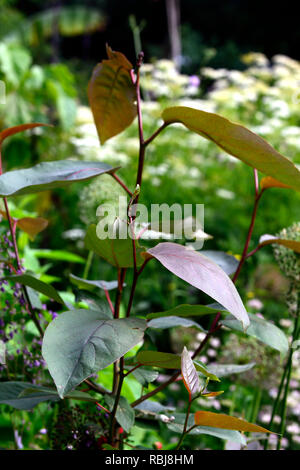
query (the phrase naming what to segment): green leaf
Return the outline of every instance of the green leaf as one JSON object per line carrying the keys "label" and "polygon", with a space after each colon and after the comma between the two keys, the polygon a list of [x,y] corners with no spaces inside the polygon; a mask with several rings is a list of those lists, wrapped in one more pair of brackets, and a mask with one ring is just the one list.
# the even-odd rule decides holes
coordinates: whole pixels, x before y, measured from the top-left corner
{"label": "green leaf", "polygon": [[[136,357],[136,361],[142,365],[159,367],[169,369],[181,369],[181,357],[175,354],[155,351],[140,351]],[[204,364],[199,361],[194,361],[196,369],[200,372],[205,376],[215,381],[219,381],[218,377],[208,371]]]}
{"label": "green leaf", "polygon": [[[141,383],[143,387],[148,387],[149,383],[150,383],[156,380],[158,376],[158,371],[140,367],[138,368],[132,372],[132,374],[136,379],[139,383]],[[130,370],[133,368],[127,366],[126,369]]]}
{"label": "green leaf", "polygon": [[194,364],[185,346],[181,356],[181,371],[183,382],[190,396],[190,400],[192,399],[192,395],[196,394],[200,392],[200,383],[198,375]]}
{"label": "green leaf", "polygon": [[[254,337],[262,342],[284,354],[286,354],[289,348],[289,344],[287,339],[285,335],[278,327],[271,323],[253,314],[249,313],[250,321],[250,326],[247,328],[246,335]],[[233,330],[243,332],[240,323],[233,318],[232,316],[221,321],[222,324]]]}
{"label": "green leaf", "polygon": [[68,252],[63,250],[58,250],[38,249],[30,249],[31,254],[33,254],[36,258],[47,259],[62,261],[68,261],[66,262],[85,264],[86,260],[85,260],[81,257],[73,253]]}
{"label": "green leaf", "polygon": [[143,334],[146,327],[146,321],[137,318],[117,319],[111,319],[107,306],[103,305],[102,311],[98,311],[79,309],[65,312],[50,323],[45,332],[42,349],[42,353],[58,391],[59,395],[63,397],[71,390],[92,374],[107,367],[125,354],[143,339]]}
{"label": "green leaf", "polygon": [[[121,396],[120,399],[116,413],[116,418],[118,422],[121,426],[126,432],[127,433],[129,433],[131,428],[133,427],[135,420],[135,412],[126,399],[126,398]],[[115,398],[110,396],[105,396],[105,400],[111,410],[113,409]]]}
{"label": "green leaf", "polygon": [[5,173],[0,176],[0,196],[5,197],[15,195],[29,194],[52,189],[65,187],[77,181],[84,181],[105,173],[113,173],[116,169],[104,163],[98,162],[77,161],[67,160],[59,160],[61,161],[43,162],[38,164],[31,168],[11,171]]}
{"label": "green leaf", "polygon": [[41,293],[59,303],[65,305],[63,300],[54,287],[39,280],[32,276],[28,274],[23,274],[21,275],[14,275],[4,277],[13,283],[19,283],[26,286],[30,287],[36,291]]}
{"label": "green leaf", "polygon": [[148,250],[144,257],[154,257],[166,268],[174,274],[188,283],[204,292],[222,305],[243,324],[243,328],[247,328],[249,324],[249,319],[244,306],[236,288],[231,280],[221,268],[213,261],[200,253],[193,250],[188,247],[173,243],[165,242],[167,243],[161,243]]}
{"label": "green leaf", "polygon": [[256,364],[253,362],[254,363],[242,364],[244,365],[228,364],[211,364],[208,366],[208,370],[215,375],[220,378],[232,375],[233,374],[237,374],[245,372],[253,368]]}
{"label": "green leaf", "polygon": [[[239,443],[246,446],[246,440],[244,436],[240,432],[232,430],[228,430],[203,426],[198,426],[189,433],[191,435],[200,435],[204,434],[214,436],[226,440]],[[183,427],[186,415],[183,413],[174,413],[175,420],[172,422],[167,424],[168,429],[181,435],[183,431]],[[192,427],[194,424],[194,416],[190,415],[188,422],[188,427]]]}
{"label": "green leaf", "polygon": [[116,289],[118,286],[118,281],[109,281],[99,280],[95,281],[91,280],[87,280],[76,276],[72,274],[70,274],[70,278],[72,283],[78,286],[79,288],[92,289],[96,287],[101,289],[104,290],[109,290]]}
{"label": "green leaf", "polygon": [[276,244],[284,246],[294,251],[295,252],[300,254],[300,242],[295,240],[281,239],[274,236],[272,235],[266,234],[262,236],[261,235],[259,242],[259,246],[262,247],[266,245],[272,244]]}
{"label": "green leaf", "polygon": [[139,404],[139,405],[135,406],[135,410],[140,411],[144,413],[152,415],[156,415],[160,413],[164,413],[164,414],[175,410],[175,408],[171,406],[168,406],[162,405],[158,402],[157,402],[150,400],[146,400]]}
{"label": "green leaf", "polygon": [[175,123],[181,123],[191,130],[212,141],[229,154],[236,157],[250,166],[259,170],[263,173],[274,178],[298,191],[300,190],[300,172],[292,162],[278,152],[263,139],[246,128],[238,124],[232,122],[216,114],[206,112],[186,107],[174,107],[165,109],[162,115],[163,120],[168,124]]}
{"label": "green leaf", "polygon": [[[185,318],[185,317],[202,316],[209,314],[214,314],[218,313],[221,309],[212,308],[209,306],[196,305],[182,304],[164,312],[159,312],[151,313],[147,315],[147,319],[151,319],[165,317],[173,316]],[[224,307],[220,306],[222,311],[224,311]]]}
{"label": "green leaf", "polygon": [[110,138],[120,133],[129,126],[137,115],[136,96],[136,90],[131,78],[130,72],[133,67],[123,54],[119,52],[115,52],[107,45],[107,50],[108,60],[104,60],[95,67],[88,88],[88,96],[101,144]]}
{"label": "green leaf", "polygon": [[248,422],[238,418],[223,414],[206,411],[197,411],[195,414],[195,425],[207,426],[217,428],[233,430],[247,432],[262,432],[269,433],[272,432],[260,426]]}
{"label": "green leaf", "polygon": [[175,327],[179,326],[188,328],[191,327],[198,329],[203,332],[205,332],[204,328],[200,325],[194,321],[185,318],[181,318],[176,316],[168,316],[164,317],[158,318],[153,319],[148,322],[148,328],[162,329],[166,329]]}
{"label": "green leaf", "polygon": [[[95,252],[99,256],[103,258],[111,264],[119,268],[124,268],[133,267],[133,244],[131,238],[122,239],[116,238],[108,238],[102,239],[98,238],[96,231],[96,225],[92,224],[87,231],[85,239],[85,244],[86,248]],[[141,253],[144,252],[144,248],[140,247],[136,240],[136,257],[137,267],[143,264],[144,260],[141,256]]]}

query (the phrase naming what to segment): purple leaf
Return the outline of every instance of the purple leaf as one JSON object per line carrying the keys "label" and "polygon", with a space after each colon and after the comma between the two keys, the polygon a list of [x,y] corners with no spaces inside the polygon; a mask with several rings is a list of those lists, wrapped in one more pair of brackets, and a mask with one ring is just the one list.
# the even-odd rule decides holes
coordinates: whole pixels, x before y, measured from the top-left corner
{"label": "purple leaf", "polygon": [[146,252],[155,258],[170,271],[193,286],[201,290],[214,299],[227,309],[232,315],[242,322],[244,330],[248,327],[250,323],[249,318],[241,299],[232,281],[220,267],[210,259],[200,253],[181,245],[169,242],[161,243]]}

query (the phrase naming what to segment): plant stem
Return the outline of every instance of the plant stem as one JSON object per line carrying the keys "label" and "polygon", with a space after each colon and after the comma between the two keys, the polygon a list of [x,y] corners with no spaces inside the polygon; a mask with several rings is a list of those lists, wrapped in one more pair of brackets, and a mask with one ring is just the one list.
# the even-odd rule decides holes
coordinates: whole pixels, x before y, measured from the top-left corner
{"label": "plant stem", "polygon": [[188,421],[190,414],[191,407],[192,401],[190,397],[188,407],[185,419],[185,421],[182,434],[176,447],[176,450],[179,450],[181,446],[183,441],[186,434],[187,429]]}
{"label": "plant stem", "polygon": [[293,346],[293,342],[297,340],[299,335],[299,326],[300,304],[300,299],[299,297],[297,311],[294,328],[292,339],[292,343],[290,346],[290,352],[288,360],[286,382],[285,386],[283,399],[282,404],[281,418],[280,435],[278,439],[277,446],[277,450],[280,450],[282,438],[285,431],[286,420],[287,408],[287,401],[289,390],[291,376],[293,364],[293,355],[294,351]]}
{"label": "plant stem", "polygon": [[122,180],[114,173],[111,174],[111,175],[120,185],[129,195],[131,197],[133,193],[132,193]]}
{"label": "plant stem", "polygon": [[110,423],[109,430],[109,442],[113,445],[115,438],[115,430],[116,418],[115,418],[120,399],[121,393],[124,377],[123,371],[124,365],[124,360],[123,356],[120,360],[120,365],[118,385],[117,391],[116,395],[113,409],[111,413]]}

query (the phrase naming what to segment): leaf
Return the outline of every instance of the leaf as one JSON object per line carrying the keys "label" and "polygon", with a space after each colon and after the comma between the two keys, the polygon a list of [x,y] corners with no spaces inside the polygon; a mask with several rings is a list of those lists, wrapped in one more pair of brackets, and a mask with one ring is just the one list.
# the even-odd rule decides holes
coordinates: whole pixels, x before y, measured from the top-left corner
{"label": "leaf", "polygon": [[45,332],[42,349],[42,353],[55,383],[60,397],[64,397],[67,393],[92,374],[107,367],[124,355],[142,340],[146,325],[146,321],[137,318],[117,319],[111,319],[107,308],[104,304],[101,310],[95,311],[91,310],[77,309],[63,313],[50,323]]}
{"label": "leaf", "polygon": [[5,139],[18,133],[31,129],[38,127],[44,126],[47,127],[52,127],[52,125],[44,123],[27,123],[29,124],[24,124],[12,127],[5,129],[0,132],[0,146]]}
{"label": "leaf", "polygon": [[260,187],[263,191],[263,189],[274,188],[281,188],[292,189],[290,185],[288,185],[284,184],[277,180],[269,176],[265,176],[267,177],[263,177],[260,182]]}
{"label": "leaf", "polygon": [[[140,367],[133,371],[132,373],[138,382],[142,384],[143,387],[148,387],[149,383],[150,383],[156,380],[158,376],[158,371],[149,369],[143,368]],[[131,369],[130,367],[129,370]]]}
{"label": "leaf", "polygon": [[139,404],[139,405],[135,406],[135,410],[136,410],[155,415],[161,413],[167,413],[170,411],[174,411],[175,409],[174,407],[170,406],[161,405],[161,403],[149,400],[146,400]]}
{"label": "leaf", "polygon": [[131,78],[130,72],[133,67],[123,54],[119,52],[115,52],[107,45],[107,50],[108,60],[104,60],[95,67],[90,81],[88,87],[88,96],[101,144],[110,138],[120,133],[129,126],[137,115],[136,96],[136,90]]}
{"label": "leaf", "polygon": [[213,261],[228,275],[235,273],[239,263],[239,261],[233,256],[221,251],[207,250],[201,250],[201,254],[207,257]]}
{"label": "leaf", "polygon": [[44,162],[38,164],[29,169],[25,169],[10,171],[0,175],[0,196],[3,197],[17,195],[29,194],[52,189],[65,187],[77,181],[85,181],[102,174],[107,173],[113,173],[116,169],[104,163],[98,162],[63,160],[58,161]]}
{"label": "leaf", "polygon": [[[167,353],[155,351],[140,351],[136,357],[136,361],[142,365],[159,367],[169,369],[181,369],[181,357],[177,355],[171,353]],[[199,361],[194,361],[196,369],[201,372],[204,376],[208,377],[212,380],[219,381],[218,377],[210,373],[206,367]]]}
{"label": "leaf", "polygon": [[[28,234],[30,239],[33,240],[37,234],[44,230],[48,225],[48,221],[46,219],[39,217],[24,217],[19,219],[13,218],[16,223],[17,227],[24,231],[24,232]],[[7,216],[6,211],[4,211],[0,210],[0,214],[7,220]]]}
{"label": "leaf", "polygon": [[300,190],[300,172],[292,162],[278,152],[263,139],[246,128],[238,124],[232,122],[216,114],[206,112],[186,107],[172,107],[164,110],[162,117],[166,124],[178,122],[183,124],[189,129],[212,141],[229,154],[236,157],[250,166],[259,170],[263,173],[274,178],[298,191]]}
{"label": "leaf", "polygon": [[[209,314],[214,314],[218,313],[221,309],[212,308],[209,306],[196,305],[182,304],[164,312],[159,312],[151,313],[147,315],[147,319],[151,319],[158,318],[173,316],[185,318],[185,317],[202,316]],[[224,307],[220,306],[223,311]]]}
{"label": "leaf", "polygon": [[[58,401],[60,398],[56,390],[43,386],[28,383],[18,382],[0,382],[0,403],[11,405],[15,408],[25,410],[31,409],[38,404],[45,401]],[[96,403],[98,400],[87,393],[79,391],[73,391],[66,395],[66,398]]]}
{"label": "leaf", "polygon": [[[214,436],[226,440],[239,443],[246,446],[246,440],[244,436],[237,431],[221,429],[217,428],[202,426],[198,426],[189,432],[190,435],[200,435],[204,434]],[[177,433],[182,434],[183,430],[183,427],[186,415],[183,413],[174,413],[175,421],[166,425],[172,431]],[[192,427],[194,424],[194,416],[190,415],[188,422],[188,427]]]}
{"label": "leaf", "polygon": [[166,242],[167,243],[161,243],[147,251],[146,255],[154,257],[164,266],[170,271],[193,286],[201,290],[221,304],[233,315],[242,322],[244,328],[248,328],[249,320],[247,313],[239,295],[234,285],[231,280],[219,266],[211,260],[200,253],[178,244]]}
{"label": "leaf", "polygon": [[[135,421],[135,414],[134,410],[130,405],[126,399],[126,398],[121,396],[120,399],[116,413],[116,418],[118,422],[124,430],[128,433],[133,426]],[[105,396],[105,400],[111,410],[113,409],[115,398],[110,396]]]}
{"label": "leaf", "polygon": [[203,332],[205,332],[204,328],[200,325],[194,321],[184,318],[182,318],[174,316],[168,316],[164,317],[153,319],[148,322],[148,328],[162,329],[166,329],[175,327],[179,326],[188,328],[192,327],[198,329]]}
{"label": "leaf", "polygon": [[28,234],[30,239],[33,240],[37,234],[41,232],[46,229],[48,225],[48,221],[46,219],[39,217],[34,218],[30,217],[25,217],[18,220],[17,223],[18,228],[22,229],[22,230]]}
{"label": "leaf", "polygon": [[104,290],[109,290],[116,289],[118,286],[118,281],[108,281],[100,280],[96,281],[83,279],[76,276],[72,274],[70,274],[70,278],[73,284],[77,285],[79,288],[92,289],[96,287],[97,287]]}
{"label": "leaf", "polygon": [[208,366],[208,370],[220,378],[232,375],[233,374],[237,374],[245,372],[253,368],[256,364],[253,362],[254,363],[242,364],[244,365],[226,364],[211,364]]}
{"label": "leaf", "polygon": [[211,398],[219,396],[225,392],[223,391],[216,391],[214,392],[209,392],[201,394],[201,397],[207,398]]}
{"label": "leaf", "polygon": [[270,433],[272,432],[262,427],[248,422],[238,418],[223,414],[215,413],[207,411],[197,411],[195,414],[195,424],[197,425],[213,427],[224,429],[234,430],[246,432],[259,432]]}
{"label": "leaf", "polygon": [[281,239],[274,236],[272,235],[266,234],[262,236],[261,235],[259,242],[259,246],[262,247],[271,244],[276,244],[284,246],[292,250],[297,253],[300,253],[300,242],[295,240]]}
{"label": "leaf", "polygon": [[72,263],[76,263],[85,264],[86,261],[81,257],[73,253],[61,250],[36,249],[30,249],[31,253],[38,258],[54,260],[63,261],[67,261]]}
{"label": "leaf", "polygon": [[59,303],[65,305],[63,300],[54,287],[39,280],[32,276],[28,274],[23,274],[21,275],[15,275],[7,276],[4,278],[14,283],[19,283],[26,286],[30,287],[36,291],[41,293],[53,300]]}
{"label": "leaf", "polygon": [[1,339],[0,342],[0,364],[6,364],[6,345]]}
{"label": "leaf", "polygon": [[[45,401],[55,401],[60,400],[55,390],[51,391],[45,392],[40,393],[40,387],[30,383],[22,382],[17,382],[13,381],[11,382],[0,382],[0,404],[6,404],[18,409],[25,410],[30,410],[39,403]],[[36,393],[25,395],[23,397],[22,393],[27,389],[32,389],[36,391]]]}
{"label": "leaf", "polygon": [[[262,342],[284,354],[286,354],[289,348],[289,344],[287,339],[285,335],[278,327],[271,323],[253,314],[249,313],[251,323],[246,332],[247,335],[254,337]],[[239,322],[237,322],[234,318],[230,317],[221,321],[222,324],[233,330],[239,331],[243,332]]]}
{"label": "leaf", "polygon": [[[88,228],[85,239],[85,244],[86,248],[95,252],[99,256],[103,258],[111,264],[119,268],[124,268],[133,267],[133,244],[131,238],[121,239],[115,238],[110,238],[102,239],[98,238],[96,231],[96,225],[92,224]],[[143,264],[144,260],[141,256],[141,253],[144,252],[144,248],[141,248],[136,241],[136,249],[137,257],[136,255],[137,267]]]}
{"label": "leaf", "polygon": [[194,364],[185,346],[181,356],[181,371],[184,384],[188,392],[190,397],[190,402],[192,398],[192,395],[196,394],[200,392],[200,383],[198,375]]}

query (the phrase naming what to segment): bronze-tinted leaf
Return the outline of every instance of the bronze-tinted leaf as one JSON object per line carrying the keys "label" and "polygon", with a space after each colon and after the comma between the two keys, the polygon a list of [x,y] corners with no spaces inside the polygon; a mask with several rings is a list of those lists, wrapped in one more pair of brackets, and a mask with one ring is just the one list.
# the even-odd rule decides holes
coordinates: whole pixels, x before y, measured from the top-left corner
{"label": "bronze-tinted leaf", "polygon": [[261,236],[259,241],[259,245],[260,247],[271,244],[276,244],[284,246],[296,252],[296,253],[300,253],[300,242],[295,240],[283,239],[278,238],[272,235],[266,234],[262,236]]}
{"label": "bronze-tinted leaf", "polygon": [[17,222],[17,226],[29,235],[30,239],[33,240],[37,234],[44,230],[48,226],[48,222],[46,219],[39,217],[34,218],[32,217],[26,217],[19,219]]}
{"label": "bronze-tinted leaf", "polygon": [[265,176],[267,177],[263,177],[260,182],[260,187],[261,189],[276,188],[281,188],[292,189],[290,185],[287,185],[282,183],[274,178],[270,176]]}
{"label": "bronze-tinted leaf", "polygon": [[195,414],[195,424],[201,426],[207,426],[224,429],[241,431],[248,432],[257,432],[270,433],[272,432],[260,426],[248,422],[238,418],[223,414],[215,413],[207,411],[197,411]]}
{"label": "bronze-tinted leaf", "polygon": [[263,173],[276,179],[282,183],[289,186],[300,192],[300,172],[292,162],[278,152],[262,138],[241,125],[232,122],[216,114],[210,113],[187,107],[173,107],[165,109],[162,116],[166,124],[179,122],[183,124],[189,129],[212,141],[226,152],[236,157],[250,166],[259,170]]}
{"label": "bronze-tinted leaf", "polygon": [[136,90],[131,78],[130,72],[133,66],[122,53],[113,51],[108,45],[107,50],[108,60],[104,60],[95,67],[88,88],[88,96],[101,144],[110,138],[120,133],[129,126],[137,115],[136,96]]}
{"label": "bronze-tinted leaf", "polygon": [[52,127],[51,125],[43,123],[27,123],[29,124],[24,124],[5,129],[0,132],[0,144],[8,137],[27,130],[43,126]]}

